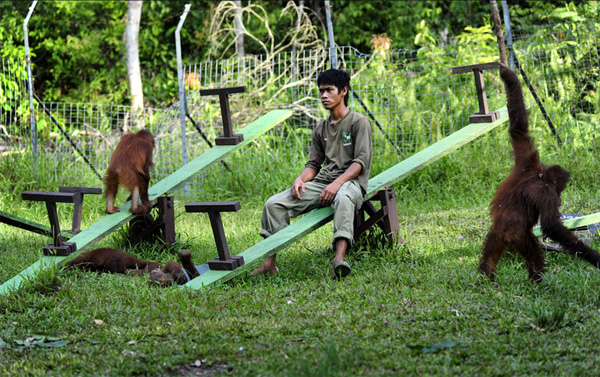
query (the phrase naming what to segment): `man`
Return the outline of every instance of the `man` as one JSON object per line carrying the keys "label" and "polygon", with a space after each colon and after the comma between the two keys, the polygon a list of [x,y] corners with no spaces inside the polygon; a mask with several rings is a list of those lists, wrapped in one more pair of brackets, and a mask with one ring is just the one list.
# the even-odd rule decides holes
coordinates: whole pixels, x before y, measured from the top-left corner
{"label": "man", "polygon": [[[317,82],[322,104],[329,112],[329,117],[314,129],[309,159],[301,174],[296,178],[291,188],[269,198],[263,209],[261,235],[266,238],[287,226],[292,218],[316,208],[332,205],[334,210],[334,228],[333,245],[336,253],[333,262],[334,277],[346,277],[351,271],[351,267],[344,259],[348,247],[353,242],[354,214],[361,207],[367,188],[372,156],[371,125],[366,117],[348,108],[350,77],[344,70],[331,69],[320,73]],[[266,258],[261,266],[251,274],[272,274],[276,272],[276,254]]]}

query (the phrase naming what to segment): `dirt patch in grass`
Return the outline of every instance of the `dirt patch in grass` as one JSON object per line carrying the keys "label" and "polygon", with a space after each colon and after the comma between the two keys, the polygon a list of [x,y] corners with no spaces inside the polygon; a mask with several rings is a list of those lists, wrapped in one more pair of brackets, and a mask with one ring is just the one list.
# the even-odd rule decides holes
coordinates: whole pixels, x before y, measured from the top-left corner
{"label": "dirt patch in grass", "polygon": [[164,375],[164,376],[181,377],[203,376],[204,377],[215,377],[221,375],[221,373],[227,370],[228,368],[226,363],[216,363],[209,365],[204,364],[197,360],[196,362],[189,364],[184,364],[173,370]]}

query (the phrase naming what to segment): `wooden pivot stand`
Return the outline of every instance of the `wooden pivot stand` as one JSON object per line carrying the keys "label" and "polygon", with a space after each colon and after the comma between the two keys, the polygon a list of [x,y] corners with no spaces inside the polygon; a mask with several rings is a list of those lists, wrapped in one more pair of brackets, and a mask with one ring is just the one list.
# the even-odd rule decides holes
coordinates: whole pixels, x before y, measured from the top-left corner
{"label": "wooden pivot stand", "polygon": [[172,196],[162,196],[157,198],[157,202],[152,208],[158,208],[158,216],[154,220],[150,214],[143,216],[137,216],[129,222],[130,226],[129,231],[129,242],[134,245],[138,243],[143,239],[151,235],[157,235],[168,245],[172,245],[175,243],[174,206],[174,201]]}
{"label": "wooden pivot stand", "polygon": [[215,95],[219,96],[222,119],[223,127],[223,134],[215,139],[215,145],[238,145],[244,138],[242,134],[233,134],[233,129],[231,119],[231,114],[229,106],[229,94],[246,92],[246,86],[239,86],[237,87],[211,89],[203,89],[199,90],[200,96]]}
{"label": "wooden pivot stand", "polygon": [[497,111],[489,111],[487,101],[482,70],[492,69],[496,69],[500,67],[499,63],[494,62],[492,63],[487,63],[463,66],[455,67],[452,68],[452,73],[455,74],[473,71],[474,75],[479,105],[479,112],[472,115],[469,118],[470,123],[490,123],[500,118],[500,113]]}
{"label": "wooden pivot stand", "polygon": [[76,234],[80,231],[82,208],[84,194],[101,194],[101,189],[96,188],[74,187],[60,187],[58,192],[28,191],[23,191],[22,196],[23,200],[40,201],[45,201],[50,223],[53,242],[43,247],[43,254],[49,256],[66,256],[77,250],[76,244],[72,242],[64,242],[61,233],[56,206],[56,202],[67,203],[73,203],[74,207],[72,224],[73,228],[71,232]]}
{"label": "wooden pivot stand", "polygon": [[103,193],[101,188],[74,187],[59,187],[59,192],[64,193],[81,193],[81,199],[74,202],[73,218],[72,223],[72,228],[71,232],[75,234],[81,231],[80,227],[81,225],[82,207],[83,199],[85,194],[94,194],[99,195]]}
{"label": "wooden pivot stand", "polygon": [[231,256],[228,248],[221,217],[220,212],[233,212],[238,211],[241,207],[239,201],[232,201],[228,202],[199,202],[189,203],[185,205],[186,212],[208,212],[219,257],[208,262],[210,270],[233,270],[245,264],[242,256]]}
{"label": "wooden pivot stand", "polygon": [[[374,225],[378,225],[382,230],[386,236],[390,245],[395,244],[402,244],[406,241],[399,235],[399,224],[395,193],[393,188],[386,188],[380,190],[372,197],[369,200],[365,201],[359,211],[355,214],[354,229],[354,236],[356,240]],[[379,201],[381,204],[381,209],[377,210],[372,201]],[[365,220],[365,213],[369,215],[369,219]]]}

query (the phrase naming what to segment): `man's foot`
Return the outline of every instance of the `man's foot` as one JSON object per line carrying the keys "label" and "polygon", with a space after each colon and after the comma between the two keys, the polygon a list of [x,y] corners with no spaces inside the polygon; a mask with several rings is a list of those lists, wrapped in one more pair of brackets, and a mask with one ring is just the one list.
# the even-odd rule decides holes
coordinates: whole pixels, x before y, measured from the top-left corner
{"label": "man's foot", "polygon": [[266,275],[271,275],[276,273],[280,270],[276,267],[276,255],[271,255],[273,256],[270,256],[265,259],[260,267],[251,272],[252,275],[259,275],[257,274]]}
{"label": "man's foot", "polygon": [[263,264],[258,268],[251,272],[251,275],[271,275],[276,273],[280,270],[275,266],[266,266]]}
{"label": "man's foot", "polygon": [[343,261],[335,260],[333,262],[334,278],[337,279],[343,278],[350,274],[351,272],[351,268],[349,264]]}

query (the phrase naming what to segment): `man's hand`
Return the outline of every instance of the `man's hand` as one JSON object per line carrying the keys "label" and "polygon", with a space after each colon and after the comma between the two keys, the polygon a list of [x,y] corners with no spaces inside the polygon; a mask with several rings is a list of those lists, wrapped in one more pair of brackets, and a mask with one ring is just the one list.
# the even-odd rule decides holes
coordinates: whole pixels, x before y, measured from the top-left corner
{"label": "man's hand", "polygon": [[334,182],[328,185],[323,191],[320,196],[320,204],[325,206],[327,205],[331,205],[341,186],[340,184],[334,181]]}
{"label": "man's hand", "polygon": [[305,191],[305,187],[304,182],[299,176],[294,182],[291,188],[291,193],[293,197],[299,200],[303,200],[300,194],[300,190],[301,190],[303,194]]}

